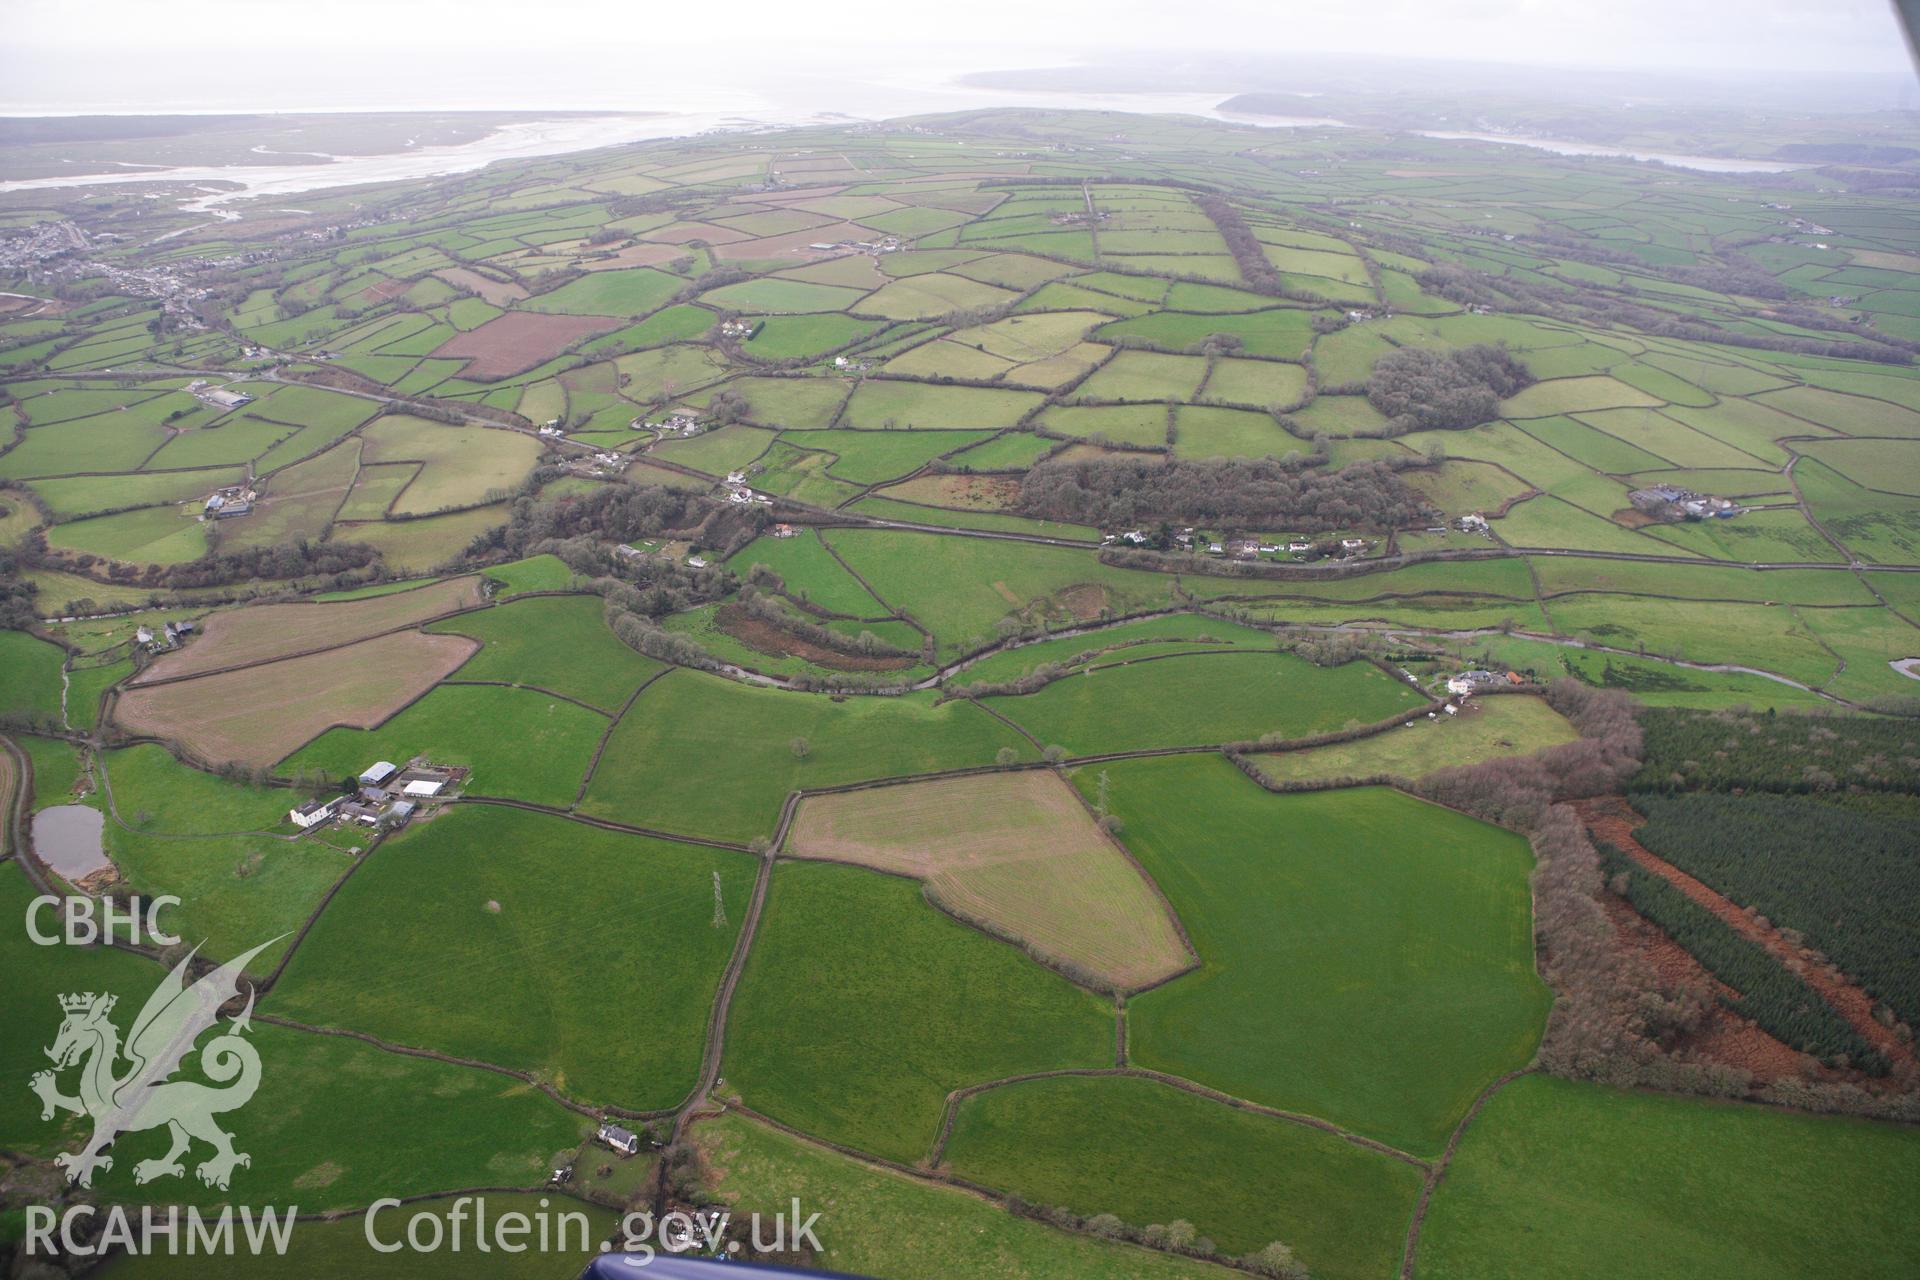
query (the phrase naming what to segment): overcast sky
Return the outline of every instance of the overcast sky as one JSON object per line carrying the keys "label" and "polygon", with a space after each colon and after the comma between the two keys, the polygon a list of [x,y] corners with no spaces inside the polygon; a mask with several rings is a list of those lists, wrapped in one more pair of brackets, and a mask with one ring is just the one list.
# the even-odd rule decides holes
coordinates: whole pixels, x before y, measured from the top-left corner
{"label": "overcast sky", "polygon": [[970,0],[964,4],[918,0],[852,8],[756,0],[701,5],[653,0],[92,0],[0,0],[0,108],[161,110],[192,105],[279,107],[346,105],[650,106],[648,86],[839,67],[862,58],[896,74],[1089,62],[1116,51],[1334,52],[1619,68],[1895,73],[1909,67],[1889,0],[1216,0],[1191,5],[1159,0]]}

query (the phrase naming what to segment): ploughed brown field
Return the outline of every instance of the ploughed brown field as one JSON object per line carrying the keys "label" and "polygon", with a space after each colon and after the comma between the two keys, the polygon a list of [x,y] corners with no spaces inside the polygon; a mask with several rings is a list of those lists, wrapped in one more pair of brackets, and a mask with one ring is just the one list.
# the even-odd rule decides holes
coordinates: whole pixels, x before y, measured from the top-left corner
{"label": "ploughed brown field", "polygon": [[920,879],[931,901],[955,915],[1024,944],[1042,959],[1122,991],[1162,982],[1194,963],[1169,908],[1135,864],[1102,832],[1068,784],[1050,770],[1025,770],[940,779],[810,797],[803,801],[782,853],[790,856],[841,861]]}
{"label": "ploughed brown field", "polygon": [[132,683],[137,685],[283,658],[358,641],[483,602],[479,577],[467,576],[387,595],[340,602],[260,605],[211,614],[201,625],[201,634],[183,648],[158,659]]}
{"label": "ploughed brown field", "polygon": [[270,766],[330,727],[375,728],[461,665],[480,646],[468,637],[405,631],[298,657],[153,686],[129,688],[120,695],[114,710],[114,722],[131,733],[175,740],[206,762]]}
{"label": "ploughed brown field", "polygon": [[450,339],[430,353],[436,357],[466,358],[469,362],[461,372],[462,377],[479,381],[506,377],[532,369],[564,351],[572,342],[618,328],[624,321],[609,317],[509,312]]}

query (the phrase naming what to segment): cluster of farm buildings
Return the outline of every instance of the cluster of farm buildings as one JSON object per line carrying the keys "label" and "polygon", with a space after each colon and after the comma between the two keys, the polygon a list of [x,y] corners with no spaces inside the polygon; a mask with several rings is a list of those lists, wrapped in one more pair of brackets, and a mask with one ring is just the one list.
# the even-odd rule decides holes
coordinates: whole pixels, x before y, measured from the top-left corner
{"label": "cluster of farm buildings", "polygon": [[250,514],[258,495],[250,485],[241,484],[218,488],[204,500],[202,519],[228,519]]}
{"label": "cluster of farm buildings", "polygon": [[388,761],[377,761],[359,775],[354,793],[314,799],[292,808],[287,816],[294,825],[307,831],[333,821],[357,823],[366,827],[399,826],[410,819],[421,801],[444,798],[443,793],[461,777],[465,771],[426,763],[411,764],[404,769]]}
{"label": "cluster of farm buildings", "polygon": [[1703,495],[1682,487],[1670,485],[1656,485],[1629,492],[1629,499],[1635,509],[1657,518],[1699,520],[1711,518],[1730,518],[1744,513],[1745,509],[1726,497]]}
{"label": "cluster of farm buildings", "polygon": [[196,630],[196,624],[188,619],[177,622],[169,621],[163,623],[161,632],[157,633],[144,624],[136,628],[134,640],[136,647],[152,654],[165,653],[175,648]]}

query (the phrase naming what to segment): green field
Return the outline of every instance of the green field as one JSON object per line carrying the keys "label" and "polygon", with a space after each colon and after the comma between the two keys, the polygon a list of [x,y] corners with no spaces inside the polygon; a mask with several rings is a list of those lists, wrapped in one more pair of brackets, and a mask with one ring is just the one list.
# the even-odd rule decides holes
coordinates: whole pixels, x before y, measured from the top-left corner
{"label": "green field", "polygon": [[1619,1274],[1618,1242],[1631,1237],[1637,1273],[1661,1277],[1840,1274],[1889,1278],[1912,1274],[1920,1255],[1904,1221],[1920,1181],[1920,1137],[1912,1129],[1745,1105],[1621,1091],[1551,1078],[1529,1076],[1500,1091],[1468,1130],[1434,1204],[1419,1246],[1419,1275],[1446,1278],[1601,1277]]}
{"label": "green field", "polygon": [[[770,834],[789,790],[991,762],[999,748],[1011,748],[1024,760],[1037,754],[1011,729],[964,701],[935,705],[931,694],[833,701],[826,696],[759,689],[701,673],[674,670],[650,686],[613,731],[582,804],[583,811],[637,825],[744,841]],[[809,745],[805,758],[797,758],[790,744],[799,737]]]}
{"label": "green field", "polygon": [[1063,1078],[1020,1083],[973,1096],[962,1104],[944,1163],[962,1176],[1009,1190],[1042,1205],[1062,1204],[1086,1216],[1109,1212],[1136,1228],[1184,1219],[1229,1255],[1252,1252],[1277,1239],[1293,1247],[1314,1276],[1364,1278],[1393,1274],[1422,1174],[1418,1168],[1310,1127],[1230,1108],[1161,1083],[1142,1079]]}
{"label": "green field", "polygon": [[138,832],[169,835],[217,835],[269,830],[283,824],[295,798],[283,789],[257,786],[220,779],[176,761],[164,747],[148,744],[108,751],[99,756],[119,819]]}
{"label": "green field", "polygon": [[0,683],[0,711],[10,715],[28,717],[43,722],[58,723],[61,713],[61,671],[64,655],[59,647],[23,631],[0,630],[0,671],[5,677]]}
{"label": "green field", "polygon": [[614,637],[603,620],[603,603],[598,596],[546,596],[527,599],[433,623],[427,630],[471,636],[484,645],[450,677],[455,681],[498,682],[547,691],[575,699],[612,714],[647,679],[665,668],[663,664],[639,654]]}
{"label": "green field", "polygon": [[[354,777],[375,760],[406,761],[421,755],[438,764],[463,766],[471,771],[463,786],[471,793],[559,806],[570,805],[608,720],[605,715],[538,690],[442,684],[374,730],[332,728],[282,762],[280,770],[319,769],[336,779]],[[489,725],[489,733],[475,734],[474,725]]]}
{"label": "green field", "polygon": [[989,699],[987,704],[1044,743],[1059,743],[1075,756],[1160,747],[1193,746],[1255,740],[1271,734],[1288,739],[1374,722],[1420,704],[1419,692],[1370,664],[1357,662],[1329,671],[1287,654],[1241,653],[1199,654],[1141,661],[1124,649],[1105,660],[1117,664],[1064,678],[1033,694]]}
{"label": "green field", "polygon": [[[402,1276],[431,1280],[457,1280],[471,1273],[473,1205],[460,1206],[467,1249],[386,1253],[375,1250],[367,1238],[368,1224],[361,1214],[338,1219],[302,1221],[294,1226],[282,1265],[299,1271],[347,1280],[379,1280]],[[552,1237],[549,1249],[508,1254],[495,1249],[487,1264],[489,1274],[505,1280],[542,1280],[553,1275],[557,1264],[582,1268],[616,1227],[616,1213],[601,1206],[526,1193],[487,1193],[483,1211],[496,1223],[503,1215],[519,1213],[538,1223],[545,1216]],[[99,1274],[117,1280],[220,1280],[257,1274],[259,1259],[244,1251],[214,1256],[120,1255],[100,1267]],[[372,1229],[383,1246],[403,1241],[416,1214],[438,1217],[446,1240],[455,1233],[453,1199],[430,1199],[383,1211],[374,1217]],[[421,1227],[418,1239],[430,1239],[429,1228]],[[561,1218],[561,1214],[577,1214],[583,1221]]]}
{"label": "green field", "polygon": [[[876,1276],[1318,1276],[1330,1280],[1908,1275],[1920,1175],[1908,1126],[1815,1118],[1826,1107],[1912,1114],[1914,754],[1920,676],[1920,117],[1788,83],[1629,85],[1507,69],[1452,88],[1426,70],[1263,79],[1247,22],[1174,19],[1250,49],[1238,59],[1102,59],[1118,26],[1103,12],[1071,68],[999,72],[910,119],[838,117],[516,153],[490,166],[215,207],[184,186],[61,187],[73,172],[459,148],[521,116],[442,112],[174,117],[39,123],[13,140],[0,311],[0,729],[33,766],[30,810],[89,805],[126,896],[178,895],[166,923],[215,961],[259,945],[261,1097],[226,1121],[253,1160],[228,1191],[132,1174],[159,1134],[124,1134],[102,1199],[297,1204],[308,1217],[287,1270],[346,1275],[574,1274],[583,1255],[384,1258],[356,1244],[352,1209],[397,1194],[444,1218],[461,1187],[510,1199],[823,1211],[823,1267]],[[61,992],[115,993],[122,1032],[166,969],[137,953],[21,946],[0,1040],[0,1252],[12,1244],[82,1122],[42,1123],[24,1080],[46,1065]],[[1558,799],[1632,800],[1644,842],[1805,952],[1783,968],[1642,870],[1589,876],[1552,830],[1522,832],[1549,773]],[[287,812],[383,759],[466,771],[401,829],[295,827]],[[1609,699],[1507,692],[1443,712],[1425,693],[1465,667],[1617,691],[1640,705],[1641,763]],[[1780,172],[1649,164],[1417,133],[1444,125],[1508,139],[1575,137],[1637,155],[1757,157]],[[1661,522],[1631,495],[1664,484],[1736,501],[1734,518]],[[1767,1107],[1570,1084],[1545,1070],[1679,1088],[1705,1076]],[[242,609],[285,663],[209,676]],[[627,1159],[582,1143],[601,1109],[676,1145]],[[394,613],[396,630],[345,648],[311,603]],[[895,15],[804,14],[816,43],[854,47]],[[211,491],[244,483],[258,496],[243,519],[202,518]],[[1140,1247],[1175,1223],[1207,1239],[1202,1258]],[[462,611],[420,623],[403,605],[466,585]],[[621,35],[539,16],[524,43]],[[24,911],[26,861],[0,869],[0,914]],[[752,14],[712,14],[728,46],[767,38]],[[1728,985],[1710,990],[1631,910]],[[1859,16],[1817,14],[1806,56]],[[1088,108],[1007,104],[1052,85]],[[1653,963],[1613,963],[1598,922]],[[137,635],[196,621],[178,653]],[[1639,43],[1669,57],[1673,22]]]}
{"label": "green field", "polygon": [[980,429],[1014,426],[1022,415],[1042,402],[1038,393],[959,386],[939,386],[905,381],[865,381],[857,388],[843,412],[843,425],[858,428]]}
{"label": "green field", "polygon": [[1316,1115],[1421,1156],[1435,1155],[1480,1088],[1531,1057],[1547,1008],[1547,991],[1533,970],[1528,876],[1533,858],[1521,837],[1384,789],[1269,796],[1220,758],[1177,757],[1112,763],[1077,771],[1075,783],[1091,795],[1101,771],[1109,774],[1110,805],[1124,823],[1122,839],[1171,900],[1202,960],[1201,969],[1129,1002],[1132,1060],[1271,1106]]}
{"label": "green field", "polygon": [[645,268],[594,272],[564,284],[556,290],[527,299],[522,305],[526,310],[579,315],[637,316],[656,309],[682,287],[682,282],[671,275]]}
{"label": "green field", "polygon": [[1071,549],[980,539],[942,539],[935,534],[863,530],[836,530],[824,537],[891,607],[908,613],[934,632],[944,650],[971,650],[997,638],[996,624],[1011,615],[1039,616],[1057,624],[1106,609],[1117,612],[1166,604],[1173,580],[1160,575],[1106,567],[1091,555]]}
{"label": "green field", "polygon": [[[743,855],[605,831],[542,815],[476,806],[461,808],[383,844],[343,889],[289,966],[268,1007],[286,1016],[531,1072],[572,1096],[644,1109],[673,1106],[693,1088],[711,998],[744,914],[754,868]],[[621,910],[581,910],[578,892],[586,885],[604,902],[636,904],[638,917]],[[728,924],[714,925],[713,876],[720,877]],[[617,1004],[622,1035],[604,1035],[604,1005]],[[405,903],[404,923],[392,912]]]}
{"label": "green field", "polygon": [[949,1090],[1028,1071],[1101,1064],[1112,1056],[1112,1007],[1029,959],[1018,949],[959,923],[926,905],[917,884],[858,868],[817,863],[782,863],[775,870],[766,912],[730,1013],[724,1077],[749,1105],[807,1133],[910,1164],[924,1157],[935,1138]]}
{"label": "green field", "polygon": [[803,1203],[833,1206],[818,1226],[824,1266],[903,1280],[944,1280],[955,1273],[1006,1280],[1103,1280],[1120,1274],[1140,1280],[1216,1275],[1211,1265],[1069,1233],[1011,1215],[964,1192],[940,1187],[845,1157],[735,1116],[722,1116],[696,1124],[690,1136],[719,1175],[716,1190],[738,1219],[755,1212],[772,1214],[797,1195]]}
{"label": "green field", "polygon": [[1456,714],[1434,720],[1416,719],[1403,726],[1355,741],[1289,752],[1259,754],[1251,757],[1264,774],[1278,782],[1384,777],[1415,779],[1438,768],[1471,765],[1486,760],[1527,754],[1574,739],[1577,735],[1565,719],[1536,697],[1503,696],[1478,698]]}
{"label": "green field", "polygon": [[[365,1205],[375,1197],[490,1184],[531,1184],[543,1179],[553,1153],[573,1145],[584,1121],[541,1095],[497,1074],[394,1055],[348,1039],[312,1035],[256,1022],[250,1034],[263,1066],[261,1088],[253,1104],[224,1123],[253,1164],[235,1175],[235,1195],[315,1210]],[[121,950],[32,947],[22,931],[10,931],[4,944],[10,980],[0,998],[7,1024],[28,1033],[0,1039],[0,1064],[22,1081],[49,1064],[43,1052],[61,1022],[57,996],[70,990],[108,991],[135,1008],[167,975],[162,967]],[[228,1198],[191,1176],[135,1186],[134,1159],[164,1154],[165,1137],[150,1132],[126,1135],[115,1148],[115,1168],[97,1178],[96,1187],[111,1198],[210,1204]],[[39,1100],[22,1088],[0,1103],[0,1140],[11,1150],[40,1156],[78,1146],[88,1127],[71,1116],[56,1125],[39,1120]],[[392,1133],[418,1119],[420,1100],[431,1097],[436,1115],[452,1125],[430,1152],[392,1142]],[[23,877],[11,866],[0,868],[0,899],[11,918],[20,919],[30,892]]]}

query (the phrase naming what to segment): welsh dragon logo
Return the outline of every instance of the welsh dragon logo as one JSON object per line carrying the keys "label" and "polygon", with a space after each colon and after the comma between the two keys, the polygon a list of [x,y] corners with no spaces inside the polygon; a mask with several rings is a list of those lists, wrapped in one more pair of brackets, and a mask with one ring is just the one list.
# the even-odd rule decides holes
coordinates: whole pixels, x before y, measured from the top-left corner
{"label": "welsh dragon logo", "polygon": [[[166,1127],[172,1143],[165,1155],[141,1161],[133,1167],[136,1183],[185,1174],[182,1160],[196,1139],[215,1148],[211,1157],[197,1166],[196,1174],[206,1185],[226,1190],[235,1167],[250,1165],[250,1156],[234,1149],[232,1136],[220,1127],[215,1117],[242,1107],[253,1097],[262,1075],[258,1053],[246,1039],[255,995],[250,983],[244,1010],[198,1052],[199,1070],[220,1089],[194,1080],[172,1080],[203,1035],[217,1024],[219,1008],[238,995],[238,980],[246,965],[276,938],[228,962],[190,985],[184,979],[194,955],[184,958],[153,992],[135,1019],[124,1043],[110,1017],[118,998],[112,994],[76,993],[60,997],[64,1018],[53,1046],[44,1050],[55,1066],[34,1074],[29,1085],[43,1102],[42,1120],[51,1120],[59,1110],[90,1117],[95,1127],[83,1149],[54,1158],[72,1184],[89,1187],[95,1170],[110,1171],[114,1160],[103,1152],[123,1133]],[[79,1066],[78,1095],[60,1093],[57,1073]]]}

